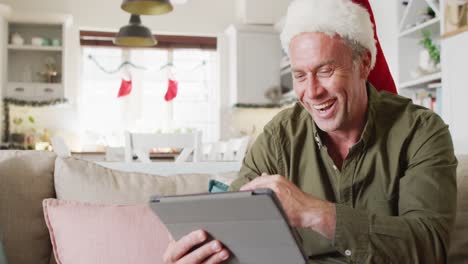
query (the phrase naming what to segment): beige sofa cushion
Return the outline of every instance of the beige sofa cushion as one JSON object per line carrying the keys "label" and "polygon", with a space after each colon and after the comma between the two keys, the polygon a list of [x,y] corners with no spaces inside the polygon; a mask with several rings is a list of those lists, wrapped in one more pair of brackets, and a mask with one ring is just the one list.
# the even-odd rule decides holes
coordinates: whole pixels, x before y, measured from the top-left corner
{"label": "beige sofa cushion", "polygon": [[[237,176],[238,172],[227,173],[214,175],[208,174],[185,174],[166,176],[162,176],[138,173],[132,173],[113,170],[103,167],[92,162],[71,158],[59,158],[56,159],[55,168],[55,188],[58,199],[103,204],[118,204],[125,205],[132,204],[147,203],[152,195],[166,195],[183,194],[207,192],[209,179],[215,179],[223,182],[229,185]],[[50,264],[56,264],[52,256]],[[175,166],[183,166],[183,164],[175,164]]]}
{"label": "beige sofa cushion", "polygon": [[453,264],[464,263],[468,263],[468,154],[463,156],[458,156],[458,161],[459,163],[457,171],[458,196],[457,203],[457,215],[453,232],[452,231],[451,243],[449,253],[449,263]]}
{"label": "beige sofa cushion", "polygon": [[45,223],[42,211],[42,200],[46,198],[51,198],[55,197],[53,182],[53,176],[54,164],[56,156],[50,152],[22,151],[12,151],[2,150],[0,153],[0,225],[2,230],[5,249],[9,262],[10,263],[32,264],[49,263],[52,248],[50,242],[48,231]]}
{"label": "beige sofa cushion", "polygon": [[[125,205],[130,204],[147,203],[152,195],[167,195],[197,193],[208,192],[208,183],[210,179],[216,179],[229,184],[237,176],[237,172],[228,173],[220,175],[202,174],[185,174],[166,176],[160,176],[147,174],[123,172],[109,169],[88,161],[80,160],[73,158],[57,158],[55,168],[55,187],[58,199],[93,203],[112,204],[120,204]],[[183,164],[175,164],[175,166],[183,166]]]}

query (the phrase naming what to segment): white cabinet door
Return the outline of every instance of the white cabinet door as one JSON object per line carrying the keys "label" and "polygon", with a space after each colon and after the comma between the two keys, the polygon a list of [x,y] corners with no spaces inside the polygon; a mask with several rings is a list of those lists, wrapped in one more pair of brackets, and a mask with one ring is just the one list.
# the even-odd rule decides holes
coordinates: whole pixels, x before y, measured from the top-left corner
{"label": "white cabinet door", "polygon": [[7,86],[5,97],[12,98],[20,100],[34,100],[35,92],[35,88],[33,84],[21,83],[8,83]]}
{"label": "white cabinet door", "polygon": [[449,123],[455,147],[456,153],[468,153],[468,124],[467,120],[468,80],[468,32],[460,34],[443,40],[442,45],[442,49],[443,87],[443,115],[445,120]]}
{"label": "white cabinet door", "polygon": [[23,83],[18,82],[14,83],[8,83],[7,85],[5,97],[28,101],[47,101],[62,98],[64,94],[63,85],[59,84],[45,83]]}
{"label": "white cabinet door", "polygon": [[43,84],[37,84],[36,87],[35,92],[35,96],[36,100],[41,101],[45,101],[57,99],[62,98],[64,98],[63,84],[51,84],[45,83]]}
{"label": "white cabinet door", "polygon": [[240,103],[249,104],[258,104],[271,103],[269,99],[265,97],[265,92],[269,89],[279,89],[280,77],[280,62],[282,54],[279,34],[274,30],[272,26],[232,26],[226,31],[228,47],[228,85],[230,93],[230,104]]}

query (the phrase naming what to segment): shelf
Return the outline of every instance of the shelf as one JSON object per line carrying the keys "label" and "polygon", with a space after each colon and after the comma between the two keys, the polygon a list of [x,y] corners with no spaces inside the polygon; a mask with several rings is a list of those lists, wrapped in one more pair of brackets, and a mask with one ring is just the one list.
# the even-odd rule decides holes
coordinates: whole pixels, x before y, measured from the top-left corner
{"label": "shelf", "polygon": [[430,0],[426,0],[427,4],[432,8],[436,15],[436,16],[440,17],[440,10],[438,5],[441,5],[437,2],[439,1]]}
{"label": "shelf", "polygon": [[423,29],[430,28],[432,33],[433,32],[439,32],[440,30],[440,26],[439,21],[440,23],[440,19],[439,17],[435,17],[435,18],[420,24],[414,27],[407,29],[400,33],[399,37],[421,37],[421,35],[419,32],[423,30]]}
{"label": "shelf", "polygon": [[58,83],[42,82],[23,82],[11,81],[6,82],[9,84],[18,85],[31,86],[36,85],[40,85],[45,86],[43,85],[50,86],[62,86],[62,83]]}
{"label": "shelf", "polygon": [[[433,0],[409,0],[408,4],[403,11],[399,25],[400,32],[404,32],[408,29],[405,29],[406,25],[413,25],[418,24],[423,17],[421,13],[420,14],[421,10],[426,10],[429,6],[434,11],[436,19],[438,16],[440,19],[440,11],[435,4]],[[415,26],[416,27],[419,25]]]}
{"label": "shelf", "polygon": [[9,44],[8,47],[9,50],[16,50],[35,51],[55,51],[60,52],[63,50],[62,46],[44,46],[26,45],[17,45]]}
{"label": "shelf", "polygon": [[402,30],[405,24],[406,20],[408,16],[409,11],[412,5],[414,0],[409,0],[408,3],[404,9],[399,25],[399,29]]}
{"label": "shelf", "polygon": [[442,38],[448,38],[459,34],[464,32],[468,31],[468,25],[466,25],[456,30],[443,34]]}
{"label": "shelf", "polygon": [[432,74],[423,76],[417,79],[405,82],[400,84],[399,87],[401,89],[411,88],[414,87],[434,81],[439,80],[442,78],[442,73],[440,72],[439,72]]}
{"label": "shelf", "polygon": [[427,85],[427,88],[430,89],[437,89],[442,87],[442,82],[433,82],[435,83],[431,83]]}

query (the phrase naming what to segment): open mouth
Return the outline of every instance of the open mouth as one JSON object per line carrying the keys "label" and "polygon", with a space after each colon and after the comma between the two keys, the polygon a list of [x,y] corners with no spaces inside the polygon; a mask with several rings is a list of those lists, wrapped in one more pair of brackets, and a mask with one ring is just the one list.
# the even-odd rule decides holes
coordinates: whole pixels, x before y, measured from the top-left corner
{"label": "open mouth", "polygon": [[314,105],[313,107],[321,113],[324,113],[332,107],[336,101],[336,99],[334,99],[318,105]]}

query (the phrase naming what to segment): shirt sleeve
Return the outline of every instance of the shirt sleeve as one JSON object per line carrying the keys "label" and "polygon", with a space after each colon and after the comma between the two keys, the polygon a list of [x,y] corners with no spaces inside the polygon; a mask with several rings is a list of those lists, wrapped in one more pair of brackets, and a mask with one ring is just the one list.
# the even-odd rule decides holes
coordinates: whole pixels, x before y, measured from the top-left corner
{"label": "shirt sleeve", "polygon": [[278,142],[276,129],[270,125],[267,125],[264,130],[257,138],[254,144],[246,155],[238,177],[230,186],[229,191],[238,191],[242,186],[264,173],[271,175],[280,174],[279,167],[280,158],[278,154]]}
{"label": "shirt sleeve", "polygon": [[354,262],[361,263],[446,263],[449,244],[449,233],[454,222],[456,206],[456,172],[457,162],[454,152],[452,140],[448,128],[438,116],[432,115],[421,123],[409,142],[406,154],[408,163],[403,165],[406,169],[399,181],[398,216],[381,216],[365,210],[356,209],[340,204],[336,204],[336,226],[334,242],[335,248]]}

